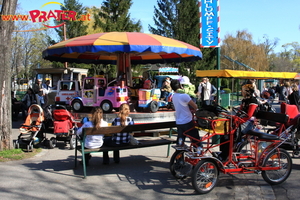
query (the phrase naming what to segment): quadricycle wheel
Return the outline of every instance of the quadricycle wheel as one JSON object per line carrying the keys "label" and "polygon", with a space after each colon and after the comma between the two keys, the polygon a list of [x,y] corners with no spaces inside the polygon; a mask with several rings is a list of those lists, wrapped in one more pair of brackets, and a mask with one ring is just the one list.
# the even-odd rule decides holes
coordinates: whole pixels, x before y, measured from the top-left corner
{"label": "quadricycle wheel", "polygon": [[219,170],[217,164],[212,160],[208,159],[204,159],[204,160],[199,161],[197,165],[195,167],[192,173],[192,184],[197,193],[203,194],[207,193],[214,189],[218,181],[219,174]]}
{"label": "quadricycle wheel", "polygon": [[276,170],[267,170],[262,172],[262,176],[265,181],[272,185],[275,185],[280,184],[286,180],[289,176],[291,172],[292,168],[292,160],[289,154],[286,150],[282,149],[279,149],[279,151],[276,149],[266,157],[264,163],[264,167],[280,167],[280,169]]}
{"label": "quadricycle wheel", "polygon": [[170,164],[169,168],[172,175],[177,179],[183,179],[190,175],[191,172],[193,167],[190,163],[186,162],[185,161],[185,154],[184,156],[185,151],[178,150],[176,151],[175,151],[170,160]]}

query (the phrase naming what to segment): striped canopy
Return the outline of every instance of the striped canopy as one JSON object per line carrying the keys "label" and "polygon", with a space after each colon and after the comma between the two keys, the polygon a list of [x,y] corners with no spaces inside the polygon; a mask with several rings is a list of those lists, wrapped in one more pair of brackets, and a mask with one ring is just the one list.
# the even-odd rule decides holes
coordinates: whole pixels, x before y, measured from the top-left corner
{"label": "striped canopy", "polygon": [[125,54],[128,56],[131,64],[147,64],[162,63],[183,62],[194,61],[202,59],[202,53],[199,48],[183,42],[173,39],[157,35],[135,32],[108,32],[106,33],[98,33],[74,38],[61,42],[49,47],[43,51],[43,58],[51,61],[68,62],[83,63],[106,64],[117,64],[118,57]]}

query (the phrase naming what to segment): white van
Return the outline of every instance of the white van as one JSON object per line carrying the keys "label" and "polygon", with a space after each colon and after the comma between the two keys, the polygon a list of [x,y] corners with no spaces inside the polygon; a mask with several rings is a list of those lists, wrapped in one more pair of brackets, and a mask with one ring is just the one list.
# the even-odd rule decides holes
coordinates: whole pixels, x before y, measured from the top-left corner
{"label": "white van", "polygon": [[59,80],[57,84],[57,90],[55,98],[55,104],[66,105],[70,105],[71,98],[72,99],[76,97],[81,96],[80,86],[79,81],[75,80]]}

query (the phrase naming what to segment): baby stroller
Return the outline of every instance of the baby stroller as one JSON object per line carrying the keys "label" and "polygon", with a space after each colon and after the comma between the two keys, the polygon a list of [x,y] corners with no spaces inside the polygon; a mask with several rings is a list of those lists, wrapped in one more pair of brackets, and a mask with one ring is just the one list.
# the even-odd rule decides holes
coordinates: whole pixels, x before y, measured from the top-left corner
{"label": "baby stroller", "polygon": [[74,133],[75,129],[77,129],[77,128],[76,124],[72,115],[64,106],[60,105],[56,105],[55,108],[52,113],[53,120],[53,128],[54,126],[53,132],[56,137],[52,137],[46,142],[48,142],[47,146],[52,150],[55,146],[56,148],[57,141],[64,141],[66,145],[67,144],[70,144],[70,149],[74,149],[75,147],[76,140],[76,136]]}
{"label": "baby stroller", "polygon": [[33,145],[39,144],[40,143],[44,141],[45,137],[43,121],[44,121],[44,114],[43,110],[40,105],[34,104],[29,107],[28,111],[28,115],[26,119],[24,124],[21,125],[20,130],[20,134],[18,137],[18,139],[13,141],[14,148],[20,148],[20,145],[24,145],[23,144],[27,145],[27,150],[28,152],[33,150]]}

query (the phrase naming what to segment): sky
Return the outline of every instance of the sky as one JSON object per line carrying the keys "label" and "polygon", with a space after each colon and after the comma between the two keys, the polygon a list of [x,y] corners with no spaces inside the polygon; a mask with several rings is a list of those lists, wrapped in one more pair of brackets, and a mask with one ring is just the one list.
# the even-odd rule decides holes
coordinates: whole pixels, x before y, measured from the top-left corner
{"label": "sky", "polygon": [[[246,30],[251,34],[255,43],[261,43],[266,35],[270,40],[279,39],[275,52],[283,51],[282,45],[289,43],[296,42],[300,43],[300,14],[299,10],[300,6],[300,0],[290,0],[286,1],[278,0],[219,0],[220,8],[220,34],[221,42],[224,37],[227,34],[235,35],[237,31]],[[157,6],[157,0],[132,0],[133,3],[130,10],[130,17],[136,19],[140,19],[143,27],[143,32],[148,33],[148,25],[154,26],[153,16],[154,10],[154,6]],[[39,8],[44,4],[53,1],[45,0],[18,0],[19,6],[24,12]],[[101,0],[78,0],[85,6],[93,6],[100,7],[103,1]],[[43,10],[47,11],[51,9],[59,9],[59,5],[51,4],[44,7]],[[55,0],[55,2],[64,3],[64,0]]]}

